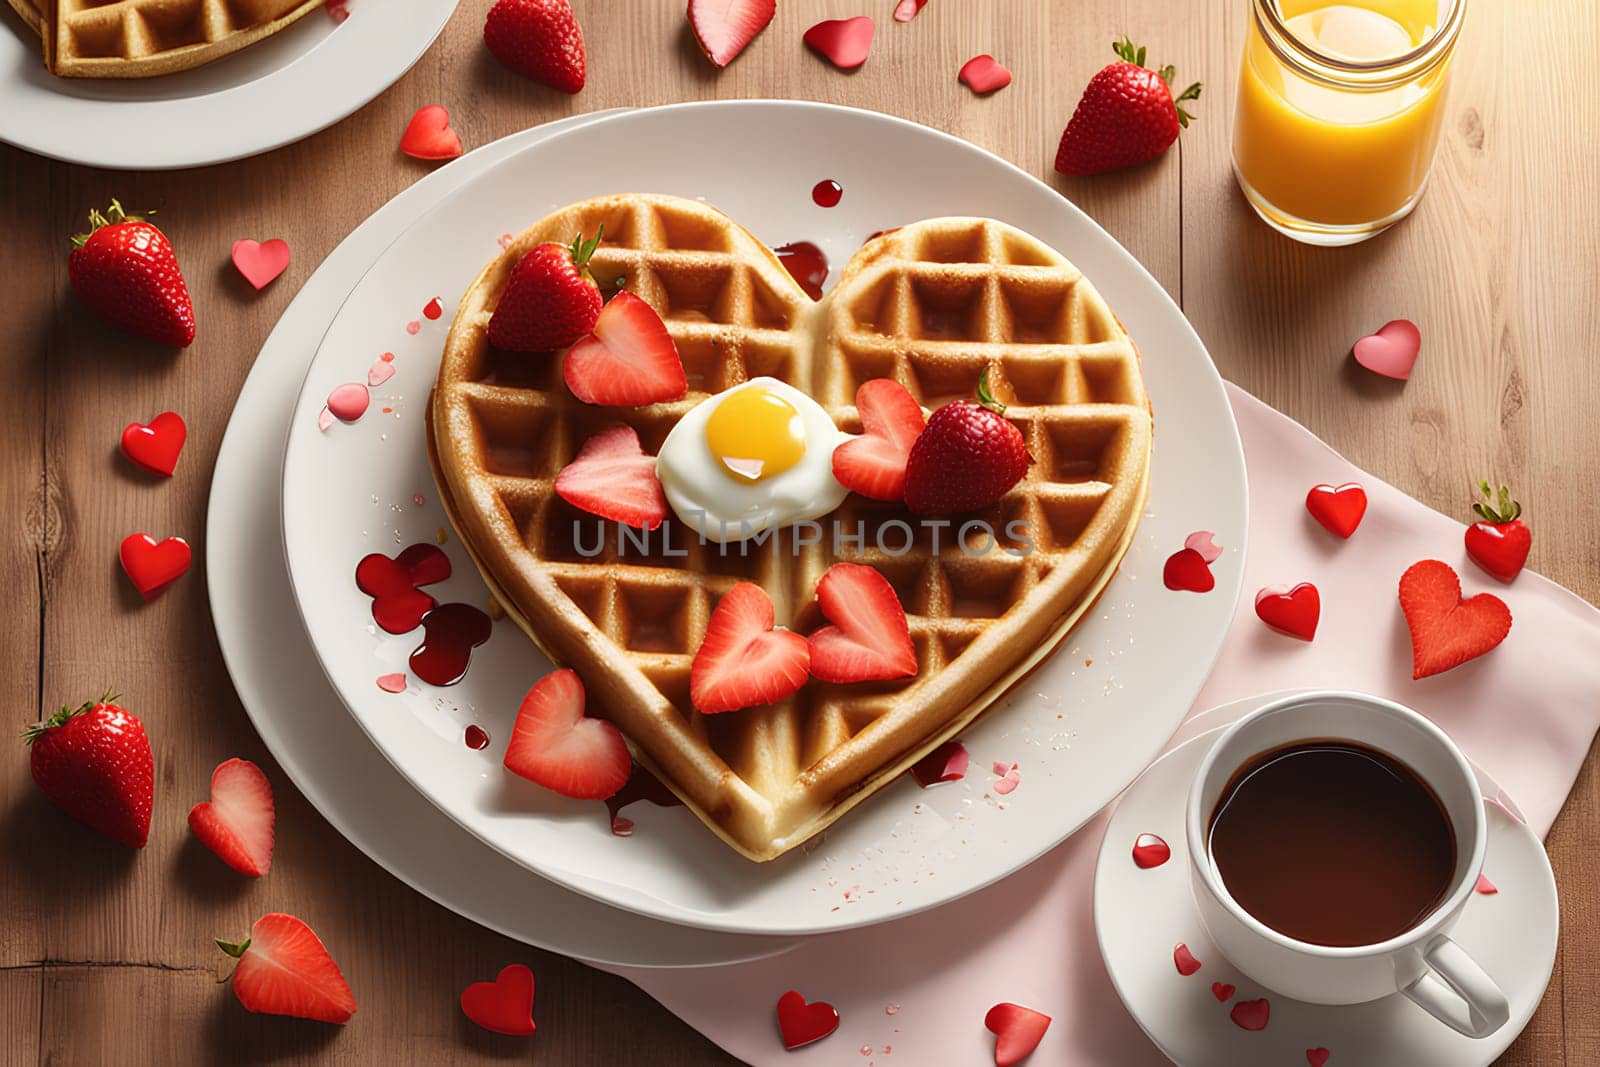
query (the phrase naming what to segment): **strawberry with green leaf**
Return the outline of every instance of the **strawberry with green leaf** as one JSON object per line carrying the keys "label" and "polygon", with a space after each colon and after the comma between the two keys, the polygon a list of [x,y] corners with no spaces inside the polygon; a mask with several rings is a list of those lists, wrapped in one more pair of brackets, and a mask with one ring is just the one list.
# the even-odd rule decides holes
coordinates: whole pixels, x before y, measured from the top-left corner
{"label": "strawberry with green leaf", "polygon": [[69,281],[74,291],[88,308],[111,325],[166,346],[182,348],[191,344],[195,336],[195,319],[189,292],[172,247],[163,232],[141,216],[127,214],[118,201],[113,200],[105,214],[96,209],[89,212],[90,232],[74,236],[68,263]]}
{"label": "strawberry with green leaf", "polygon": [[1494,493],[1486,479],[1477,486],[1485,499],[1474,503],[1473,510],[1481,519],[1468,528],[1464,536],[1466,552],[1480,568],[1502,582],[1510,583],[1523,568],[1531,548],[1531,533],[1521,518],[1521,505],[1511,498],[1509,488],[1503,485]]}
{"label": "strawberry with green leaf", "polygon": [[78,821],[132,848],[142,848],[147,843],[153,800],[153,756],[142,722],[115,702],[117,695],[108,692],[101,700],[61,709],[48,719],[25,729],[23,737],[29,747],[32,777],[46,797]]}
{"label": "strawberry with green leaf", "polygon": [[1125,39],[1112,45],[1120,60],[1105,67],[1090,80],[1059,143],[1054,169],[1066,175],[1091,175],[1142,164],[1165,153],[1193,117],[1181,105],[1199,98],[1202,84],[1196,82],[1174,97],[1170,86],[1177,71],[1170,65],[1154,70],[1145,67],[1146,50]]}

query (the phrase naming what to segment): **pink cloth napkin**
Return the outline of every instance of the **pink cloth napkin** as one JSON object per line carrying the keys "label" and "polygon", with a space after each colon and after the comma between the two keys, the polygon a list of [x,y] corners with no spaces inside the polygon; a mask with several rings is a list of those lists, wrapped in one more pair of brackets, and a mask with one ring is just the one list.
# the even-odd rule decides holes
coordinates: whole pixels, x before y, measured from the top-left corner
{"label": "pink cloth napkin", "polygon": [[[1295,687],[1354,688],[1393,698],[1429,715],[1502,784],[1541,837],[1558,813],[1600,722],[1600,611],[1538,575],[1524,572],[1509,588],[1485,576],[1464,554],[1461,525],[1348,463],[1300,425],[1230,384],[1229,395],[1244,443],[1250,488],[1250,545],[1239,611],[1215,669],[1190,714],[1245,696]],[[1101,813],[1067,842],[997,885],[928,913],[862,930],[817,937],[776,958],[731,966],[662,971],[622,969],[623,974],[724,1049],[751,1064],[971,1065],[992,1062],[993,1037],[982,1026],[987,1008],[1007,999],[1043,1011],[1054,1019],[1034,1060],[1052,1064],[1166,1064],[1122,1006],[1103,969],[1092,918],[1092,873],[1107,815]],[[1411,562],[1439,558],[1459,571],[1465,593],[1492,590],[1510,605],[1515,625],[1503,645],[1471,664],[1417,683],[1411,680],[1409,636],[1397,604],[1397,581]],[[1311,645],[1271,632],[1254,616],[1253,595],[1261,586],[1312,580],[1322,592],[1323,610],[1316,638]],[[790,987],[837,1006],[842,1024],[827,1040],[790,1054],[783,1049],[774,1024],[774,1003]],[[1371,503],[1361,526],[1349,543],[1328,535],[1307,515],[1302,502],[1312,484],[1362,482]]]}

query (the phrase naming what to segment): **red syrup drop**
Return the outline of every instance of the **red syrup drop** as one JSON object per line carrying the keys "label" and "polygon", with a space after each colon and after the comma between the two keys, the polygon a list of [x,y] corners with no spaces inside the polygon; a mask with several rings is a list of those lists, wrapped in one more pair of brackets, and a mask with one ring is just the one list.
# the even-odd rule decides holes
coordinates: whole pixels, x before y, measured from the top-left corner
{"label": "red syrup drop", "polygon": [[373,598],[372,612],[374,620],[381,628],[392,634],[403,634],[415,629],[436,605],[436,600],[417,588],[446,580],[452,573],[448,557],[434,544],[418,543],[408,547],[393,559],[381,553],[372,553],[362,559],[355,569],[355,581],[360,590]]}
{"label": "red syrup drop", "polygon": [[1160,866],[1170,858],[1170,847],[1161,837],[1150,833],[1142,833],[1137,837],[1132,850],[1132,857],[1136,865],[1142,869],[1149,869]]}
{"label": "red syrup drop", "polygon": [[829,274],[830,266],[825,254],[817,245],[806,241],[800,241],[777,247],[774,252],[791,276],[813,300],[820,300],[825,282]]}
{"label": "red syrup drop", "polygon": [[466,728],[464,734],[464,742],[469,749],[476,750],[481,750],[487,747],[490,742],[489,734],[478,724],[469,724]]}
{"label": "red syrup drop", "polygon": [[833,179],[824,179],[814,186],[812,192],[812,198],[815,204],[821,207],[830,208],[837,206],[842,197],[843,190],[841,185]]}
{"label": "red syrup drop", "polygon": [[486,642],[492,634],[493,622],[483,611],[469,604],[449,603],[432,609],[421,619],[425,638],[408,659],[412,672],[423,681],[436,686],[450,686],[461,680],[469,666],[472,649]]}
{"label": "red syrup drop", "polygon": [[612,832],[618,836],[630,836],[633,829],[632,820],[620,817],[620,813],[623,808],[637,801],[646,800],[661,807],[682,806],[682,801],[656,777],[642,766],[635,764],[629,779],[620,791],[604,801],[611,820]]}
{"label": "red syrup drop", "polygon": [[435,297],[423,308],[422,313],[425,318],[429,320],[437,320],[443,315],[443,306],[439,298]]}

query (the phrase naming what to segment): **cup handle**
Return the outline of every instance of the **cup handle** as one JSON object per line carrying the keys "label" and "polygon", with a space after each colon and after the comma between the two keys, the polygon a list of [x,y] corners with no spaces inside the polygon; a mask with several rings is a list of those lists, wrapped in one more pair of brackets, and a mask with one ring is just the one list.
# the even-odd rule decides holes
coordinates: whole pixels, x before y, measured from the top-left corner
{"label": "cup handle", "polygon": [[1464,1035],[1473,1038],[1482,1038],[1499,1029],[1509,1019],[1509,1005],[1506,997],[1497,985],[1467,953],[1448,937],[1439,937],[1424,951],[1424,958],[1431,970],[1402,991],[1408,998],[1438,1019]]}

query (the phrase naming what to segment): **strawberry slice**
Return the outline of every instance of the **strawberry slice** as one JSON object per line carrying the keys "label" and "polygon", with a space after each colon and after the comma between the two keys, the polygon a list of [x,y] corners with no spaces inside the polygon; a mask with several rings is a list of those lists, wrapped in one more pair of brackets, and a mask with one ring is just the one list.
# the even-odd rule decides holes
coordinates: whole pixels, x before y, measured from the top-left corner
{"label": "strawberry slice", "polygon": [[275,809],[270,783],[263,772],[252,762],[234,757],[215,768],[211,781],[211,800],[194,805],[188,817],[189,826],[202,843],[237,872],[253,877],[261,877],[269,871],[273,851]]}
{"label": "strawberry slice", "polygon": [[716,67],[726,67],[774,18],[777,0],[688,0],[688,19],[702,51]]}
{"label": "strawberry slice", "polygon": [[810,654],[806,639],[790,631],[774,629],[775,609],[767,593],[754,583],[740,583],[722,597],[711,616],[703,642],[692,663],[690,683],[691,702],[703,713],[716,714],[775,702],[796,693],[809,678]]}
{"label": "strawberry slice", "polygon": [[585,691],[579,676],[568,668],[547,674],[532,687],[520,705],[503,761],[504,766],[515,774],[562,795],[578,799],[605,799],[615,794],[626,784],[631,772],[632,761],[623,736],[613,723],[585,716]]}
{"label": "strawberry slice", "polygon": [[555,492],[568,503],[592,514],[637,528],[656,529],[667,517],[668,505],[656,473],[656,458],[643,452],[636,430],[626,425],[617,425],[601,432],[586,441],[573,461],[562,469],[554,483]]}
{"label": "strawberry slice", "polygon": [[623,290],[603,307],[592,334],[569,349],[563,364],[563,378],[573,395],[585,403],[612,406],[639,406],[682,398],[687,392],[687,378],[677,348],[658,314],[647,302],[632,293]]}
{"label": "strawberry slice", "polygon": [[836,564],[824,574],[817,587],[816,595],[824,616],[832,623],[809,635],[811,674],[822,681],[844,683],[891,679],[914,676],[919,669],[904,610],[891,584],[874,568],[857,564]]}
{"label": "strawberry slice", "polygon": [[218,947],[239,961],[232,975],[233,990],[240,1003],[251,1012],[290,1016],[342,1024],[357,1011],[357,1003],[339,968],[317,935],[300,919],[283,913],[268,913],[254,923],[249,938],[239,943],[216,939]]}
{"label": "strawberry slice", "polygon": [[848,489],[875,500],[898,501],[904,498],[906,468],[913,444],[926,426],[922,410],[910,392],[893,379],[873,379],[862,384],[855,395],[864,433],[838,446],[833,453],[832,468],[835,478]]}

